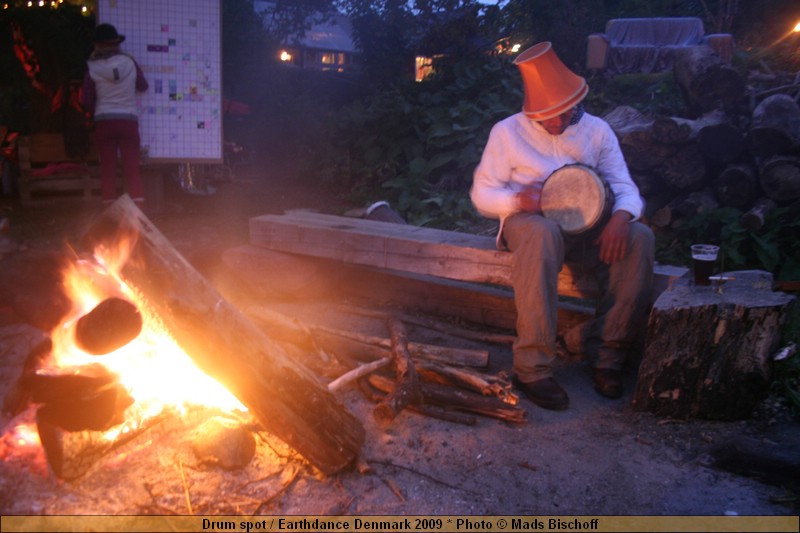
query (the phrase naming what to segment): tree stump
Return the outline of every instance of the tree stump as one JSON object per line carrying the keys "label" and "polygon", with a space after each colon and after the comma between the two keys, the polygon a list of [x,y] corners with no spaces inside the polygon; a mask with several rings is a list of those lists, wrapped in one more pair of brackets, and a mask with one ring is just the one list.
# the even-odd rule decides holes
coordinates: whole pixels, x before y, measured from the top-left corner
{"label": "tree stump", "polygon": [[684,419],[693,417],[714,420],[737,420],[749,417],[757,404],[766,394],[771,375],[771,357],[780,343],[780,330],[796,297],[780,292],[772,292],[772,274],[760,271],[738,271],[724,274],[731,278],[720,286],[714,281],[710,287],[692,286],[688,277],[680,279],[656,301],[650,315],[645,351],[640,367],[633,402],[634,409],[651,412],[658,415]]}

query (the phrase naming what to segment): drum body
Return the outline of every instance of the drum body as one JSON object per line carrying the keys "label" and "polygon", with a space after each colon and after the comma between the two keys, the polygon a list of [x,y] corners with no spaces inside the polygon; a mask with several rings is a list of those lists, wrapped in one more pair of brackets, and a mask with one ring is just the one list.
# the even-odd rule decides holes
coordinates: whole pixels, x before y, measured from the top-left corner
{"label": "drum body", "polygon": [[555,171],[545,180],[541,193],[540,205],[543,216],[558,223],[564,232],[569,235],[579,235],[601,227],[609,218],[614,202],[614,195],[606,181],[590,168],[580,164],[566,165]]}

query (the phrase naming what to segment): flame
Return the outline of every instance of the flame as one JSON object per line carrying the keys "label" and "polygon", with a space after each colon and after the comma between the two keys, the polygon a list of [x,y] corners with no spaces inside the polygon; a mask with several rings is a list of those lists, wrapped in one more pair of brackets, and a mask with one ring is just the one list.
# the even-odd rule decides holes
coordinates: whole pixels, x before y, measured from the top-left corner
{"label": "flame", "polygon": [[17,446],[21,447],[30,446],[40,446],[41,444],[40,438],[37,430],[34,425],[24,424],[19,424],[14,427],[11,432],[11,438]]}
{"label": "flame", "polygon": [[[133,408],[139,411],[138,417],[149,418],[171,408],[183,413],[189,405],[222,409],[226,411],[248,411],[238,399],[220,383],[203,372],[177,343],[144,297],[127,285],[118,274],[127,259],[133,241],[122,238],[118,250],[95,250],[95,261],[79,260],[70,264],[65,271],[63,280],[65,291],[73,303],[71,312],[52,333],[53,347],[52,351],[53,363],[55,367],[78,367],[91,363],[99,363],[118,376],[121,383],[135,400]],[[142,331],[134,340],[111,353],[99,356],[89,354],[80,349],[75,342],[75,329],[78,320],[105,299],[112,296],[124,298],[136,305],[143,319]]]}

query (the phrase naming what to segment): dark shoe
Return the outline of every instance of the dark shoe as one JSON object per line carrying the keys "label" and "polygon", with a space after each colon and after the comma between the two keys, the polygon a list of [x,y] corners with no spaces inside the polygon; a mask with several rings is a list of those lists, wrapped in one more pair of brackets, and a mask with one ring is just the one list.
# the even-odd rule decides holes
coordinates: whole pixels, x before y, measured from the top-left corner
{"label": "dark shoe", "polygon": [[605,397],[614,399],[622,397],[623,389],[621,376],[621,372],[617,370],[601,368],[602,369],[595,369],[593,375],[593,379],[596,391],[601,395]]}
{"label": "dark shoe", "polygon": [[563,388],[558,384],[554,378],[547,378],[530,383],[524,383],[514,376],[513,381],[514,385],[523,392],[530,401],[543,408],[553,410],[563,410],[567,408],[569,404],[569,399],[567,394]]}

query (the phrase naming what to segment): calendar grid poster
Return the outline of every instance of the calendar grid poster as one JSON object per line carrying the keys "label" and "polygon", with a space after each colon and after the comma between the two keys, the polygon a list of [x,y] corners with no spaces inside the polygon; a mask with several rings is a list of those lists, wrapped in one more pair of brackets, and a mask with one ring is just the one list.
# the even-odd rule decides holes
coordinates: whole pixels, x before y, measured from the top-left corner
{"label": "calendar grid poster", "polygon": [[149,83],[148,91],[140,94],[138,101],[139,121],[142,148],[150,162],[181,162],[218,163],[222,161],[223,135],[222,130],[221,26],[220,0],[98,0],[98,22],[114,24],[120,34],[126,35],[121,50],[132,55],[140,65]]}

